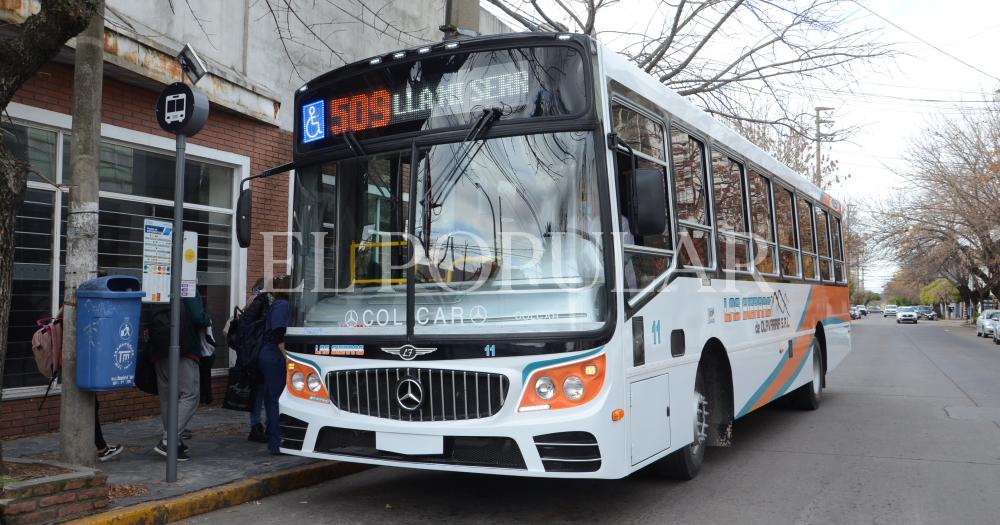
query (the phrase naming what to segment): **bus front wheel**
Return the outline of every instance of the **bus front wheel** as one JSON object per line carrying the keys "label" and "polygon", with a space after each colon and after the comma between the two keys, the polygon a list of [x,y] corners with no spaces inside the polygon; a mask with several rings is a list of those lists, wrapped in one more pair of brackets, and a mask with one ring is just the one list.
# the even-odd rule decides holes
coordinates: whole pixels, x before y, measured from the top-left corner
{"label": "bus front wheel", "polygon": [[702,371],[699,370],[696,377],[694,396],[693,439],[692,443],[670,454],[659,461],[657,465],[659,471],[668,478],[683,481],[690,480],[697,476],[703,465],[709,426],[709,402],[702,377]]}

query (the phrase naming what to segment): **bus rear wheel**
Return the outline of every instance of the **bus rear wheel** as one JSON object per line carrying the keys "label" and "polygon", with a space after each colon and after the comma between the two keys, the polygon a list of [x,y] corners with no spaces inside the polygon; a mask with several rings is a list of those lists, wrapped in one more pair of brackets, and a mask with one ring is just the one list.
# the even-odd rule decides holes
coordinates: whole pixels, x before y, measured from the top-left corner
{"label": "bus rear wheel", "polygon": [[707,398],[701,370],[699,370],[696,378],[694,396],[693,439],[692,443],[666,456],[657,463],[657,469],[667,478],[683,481],[690,480],[697,476],[703,465],[709,426],[709,399]]}
{"label": "bus rear wheel", "polygon": [[803,410],[815,410],[819,408],[822,394],[823,370],[823,364],[819,344],[815,341],[811,352],[813,379],[809,383],[800,387],[792,393],[792,404],[797,408]]}

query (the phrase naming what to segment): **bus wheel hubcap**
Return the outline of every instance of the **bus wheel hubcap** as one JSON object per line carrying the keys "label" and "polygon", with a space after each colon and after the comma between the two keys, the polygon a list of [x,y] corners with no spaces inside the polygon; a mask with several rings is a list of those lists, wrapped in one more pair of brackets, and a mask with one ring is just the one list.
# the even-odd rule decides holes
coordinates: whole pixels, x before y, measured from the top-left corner
{"label": "bus wheel hubcap", "polygon": [[708,419],[709,414],[708,407],[708,403],[706,397],[700,392],[696,390],[695,395],[694,441],[692,447],[692,452],[697,453],[707,439]]}

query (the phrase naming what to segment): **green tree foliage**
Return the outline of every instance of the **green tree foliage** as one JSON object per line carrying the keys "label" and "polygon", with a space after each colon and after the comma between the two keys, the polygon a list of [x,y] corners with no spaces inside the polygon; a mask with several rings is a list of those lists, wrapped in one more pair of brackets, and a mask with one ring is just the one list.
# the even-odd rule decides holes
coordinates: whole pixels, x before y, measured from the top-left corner
{"label": "green tree foliage", "polygon": [[960,298],[959,290],[949,281],[943,278],[939,278],[922,288],[919,295],[921,303],[928,304],[936,304],[957,302]]}

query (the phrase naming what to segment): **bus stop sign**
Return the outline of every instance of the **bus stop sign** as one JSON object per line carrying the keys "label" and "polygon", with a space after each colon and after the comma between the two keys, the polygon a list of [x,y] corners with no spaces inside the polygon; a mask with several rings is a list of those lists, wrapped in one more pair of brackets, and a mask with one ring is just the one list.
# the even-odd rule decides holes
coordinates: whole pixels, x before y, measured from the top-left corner
{"label": "bus stop sign", "polygon": [[192,136],[200,131],[207,119],[209,107],[207,97],[200,91],[181,82],[176,82],[165,87],[161,93],[156,105],[156,115],[159,126],[169,133],[177,135]]}

